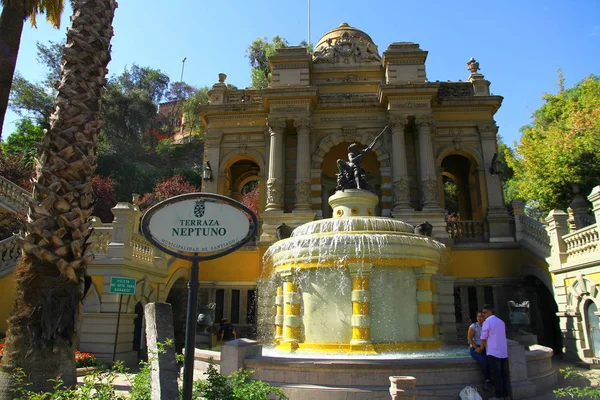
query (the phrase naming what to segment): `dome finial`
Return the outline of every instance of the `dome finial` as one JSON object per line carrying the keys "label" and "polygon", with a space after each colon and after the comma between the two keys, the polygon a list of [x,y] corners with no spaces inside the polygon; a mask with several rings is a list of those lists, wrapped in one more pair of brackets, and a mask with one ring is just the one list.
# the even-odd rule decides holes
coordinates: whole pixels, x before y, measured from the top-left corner
{"label": "dome finial", "polygon": [[343,22],[337,27],[349,27],[349,24],[345,22]]}

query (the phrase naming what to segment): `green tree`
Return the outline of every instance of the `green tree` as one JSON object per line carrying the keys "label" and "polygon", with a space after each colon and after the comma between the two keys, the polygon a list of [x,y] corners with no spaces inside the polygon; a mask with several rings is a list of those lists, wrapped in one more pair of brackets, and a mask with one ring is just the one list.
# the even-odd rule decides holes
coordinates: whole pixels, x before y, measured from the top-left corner
{"label": "green tree", "polygon": [[52,391],[56,389],[50,379],[60,378],[66,386],[76,386],[75,354],[76,336],[80,304],[84,297],[87,265],[94,257],[86,253],[89,244],[93,195],[91,178],[96,168],[96,147],[98,131],[101,125],[101,95],[106,82],[107,65],[110,58],[110,42],[113,35],[112,23],[116,4],[115,0],[74,0],[71,24],[68,30],[62,72],[51,125],[41,143],[40,159],[34,180],[35,189],[30,201],[26,234],[20,237],[23,255],[13,273],[15,288],[14,306],[9,318],[5,349],[0,368],[0,399],[12,398],[17,370],[23,370],[32,382],[32,391]]}
{"label": "green tree", "polygon": [[287,40],[276,35],[270,43],[267,37],[255,39],[250,45],[247,50],[246,53],[252,67],[251,76],[251,87],[256,89],[268,87],[271,82],[271,72],[268,59],[275,54],[277,49],[290,46]]}
{"label": "green tree", "polygon": [[573,88],[565,89],[561,88],[557,94],[546,94],[543,98],[545,103],[534,112],[532,123],[521,128],[522,135],[519,142],[514,144],[514,152],[504,149],[507,164],[514,172],[514,176],[508,180],[509,189],[514,191],[514,196],[527,201],[528,205],[537,207],[545,213],[554,208],[567,209],[573,195],[573,185],[578,185],[582,193],[589,193],[594,186],[600,183],[600,77],[592,75],[577,83]]}
{"label": "green tree", "polygon": [[33,163],[34,159],[37,155],[39,146],[44,134],[44,129],[34,124],[28,119],[23,119],[17,122],[16,130],[9,136],[5,142],[0,143],[0,147],[4,154],[9,154],[21,157],[24,162],[24,166],[33,169]]}
{"label": "green tree", "polygon": [[2,51],[0,51],[0,138],[2,135],[2,128],[7,108],[20,45],[21,37],[25,21],[29,18],[32,26],[36,27],[36,16],[42,13],[46,15],[46,19],[56,28],[60,28],[60,21],[64,6],[64,0],[0,0],[3,7],[0,17],[0,38],[2,38]]}
{"label": "green tree", "polygon": [[202,135],[204,132],[204,124],[199,115],[199,107],[208,104],[208,94],[209,88],[206,86],[198,89],[182,103],[182,113],[185,117],[185,129],[189,129],[193,135]]}
{"label": "green tree", "polygon": [[45,79],[41,82],[31,82],[22,77],[17,71],[14,76],[10,98],[10,108],[23,117],[31,118],[35,119],[36,124],[46,129],[49,128],[49,117],[53,110],[53,102],[56,95],[56,87],[58,83],[60,74],[60,66],[63,54],[64,42],[60,43],[50,41],[45,45],[37,42],[37,57],[38,63],[46,69]]}

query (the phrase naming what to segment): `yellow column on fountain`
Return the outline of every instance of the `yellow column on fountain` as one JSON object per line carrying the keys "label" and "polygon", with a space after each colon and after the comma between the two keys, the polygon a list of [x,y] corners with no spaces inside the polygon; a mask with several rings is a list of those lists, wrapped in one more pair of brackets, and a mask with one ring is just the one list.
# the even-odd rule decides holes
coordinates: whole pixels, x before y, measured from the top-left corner
{"label": "yellow column on fountain", "polygon": [[370,279],[372,264],[367,264],[361,263],[359,264],[350,264],[349,267],[352,283],[352,316],[351,320],[352,328],[352,334],[351,347],[352,351],[367,352],[374,352],[371,340],[370,291]]}
{"label": "yellow column on fountain", "polygon": [[417,291],[418,313],[419,337],[419,341],[424,342],[432,342],[432,349],[435,347],[433,343],[438,342],[434,314],[433,291],[432,277],[438,270],[434,267],[423,267],[416,271],[417,278]]}
{"label": "yellow column on fountain", "polygon": [[289,351],[294,351],[298,348],[298,344],[300,341],[301,329],[300,306],[300,295],[298,292],[298,284],[294,281],[293,270],[289,270],[279,273],[283,280],[283,341],[279,343],[278,349]]}
{"label": "yellow column on fountain", "polygon": [[283,338],[283,320],[284,316],[283,299],[283,285],[279,284],[276,290],[275,305],[276,309],[275,322],[275,344],[279,344]]}

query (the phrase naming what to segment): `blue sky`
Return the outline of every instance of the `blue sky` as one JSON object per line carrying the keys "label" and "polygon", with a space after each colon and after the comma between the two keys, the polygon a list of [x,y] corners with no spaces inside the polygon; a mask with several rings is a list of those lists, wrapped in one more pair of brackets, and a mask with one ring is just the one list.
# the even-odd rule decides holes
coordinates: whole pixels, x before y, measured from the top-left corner
{"label": "blue sky", "polygon": [[[381,53],[393,42],[402,41],[415,42],[430,53],[426,64],[428,80],[433,81],[466,80],[469,74],[465,64],[472,56],[480,62],[481,71],[491,83],[491,92],[504,96],[503,106],[496,115],[499,132],[509,145],[520,137],[519,127],[530,122],[531,113],[542,104],[541,98],[544,93],[557,91],[557,70],[562,67],[567,88],[592,73],[600,74],[600,0],[539,0],[460,2],[446,0],[426,1],[370,1],[311,0],[311,41],[315,44],[323,34],[345,22],[364,31],[371,36]],[[283,36],[294,46],[308,37],[308,1],[224,0],[218,2],[202,0],[173,0],[154,7],[146,0],[121,0],[115,16],[112,60],[109,66],[109,74],[119,74],[125,66],[135,64],[161,69],[175,82],[180,79],[183,57],[187,58],[184,73],[184,81],[195,86],[213,85],[221,71],[228,75],[227,82],[242,88],[250,84],[250,67],[244,51],[256,37]],[[35,59],[35,41],[59,41],[64,38],[71,11],[66,8],[63,18],[63,26],[58,30],[51,28],[41,17],[35,30],[27,23],[22,39],[17,68],[29,80],[40,80],[44,72]],[[13,130],[17,115],[8,111],[4,129],[5,136]]]}

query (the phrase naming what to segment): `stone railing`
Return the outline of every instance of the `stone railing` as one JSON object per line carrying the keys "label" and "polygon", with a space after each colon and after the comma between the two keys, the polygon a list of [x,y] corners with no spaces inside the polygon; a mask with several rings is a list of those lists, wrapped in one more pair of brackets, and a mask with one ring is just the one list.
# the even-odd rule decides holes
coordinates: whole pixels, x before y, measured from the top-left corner
{"label": "stone railing", "polygon": [[577,258],[589,255],[598,251],[599,233],[597,225],[593,224],[569,234],[562,236],[566,246],[567,261],[572,261]]}
{"label": "stone railing", "polygon": [[131,240],[132,252],[132,259],[137,262],[152,265],[154,261],[154,248],[147,240],[144,236],[136,233],[133,236]]}
{"label": "stone railing", "polygon": [[463,240],[468,241],[484,241],[486,232],[484,220],[458,220],[454,221],[446,221],[446,228],[449,238],[459,241]]}
{"label": "stone railing", "polygon": [[90,250],[90,252],[94,254],[96,259],[106,257],[108,252],[109,244],[110,244],[113,232],[112,226],[109,224],[104,225],[101,222],[94,226],[94,230],[92,236],[92,244]]}
{"label": "stone railing", "polygon": [[23,211],[27,209],[28,204],[25,196],[32,196],[29,192],[5,178],[0,175],[0,202],[6,205],[10,209],[8,210],[14,212],[19,211]]}
{"label": "stone railing", "polygon": [[16,236],[13,236],[0,241],[0,277],[5,275],[9,273],[14,269],[21,254],[20,247],[17,240]]}
{"label": "stone railing", "polygon": [[513,201],[512,205],[515,219],[515,232],[516,240],[525,248],[529,250],[541,258],[546,258],[550,256],[551,252],[550,238],[547,231],[546,226],[542,223],[524,214],[524,206],[522,202],[518,201]]}
{"label": "stone railing", "polygon": [[228,93],[225,98],[225,102],[228,103],[253,104],[258,104],[262,103],[262,96],[259,90],[247,90],[243,91],[236,91],[232,93]]}

